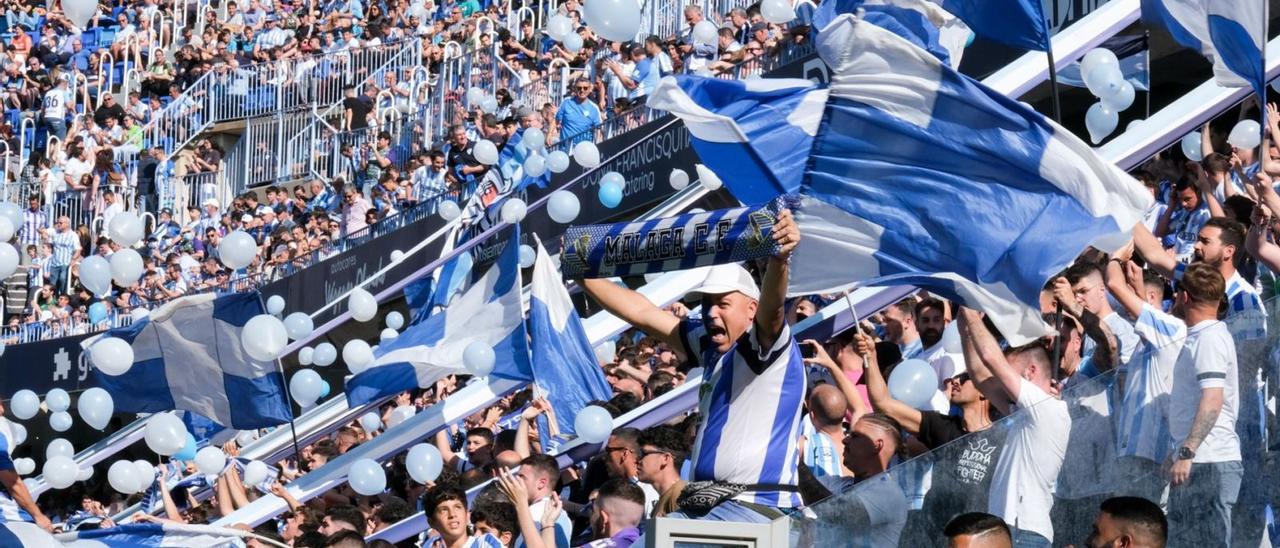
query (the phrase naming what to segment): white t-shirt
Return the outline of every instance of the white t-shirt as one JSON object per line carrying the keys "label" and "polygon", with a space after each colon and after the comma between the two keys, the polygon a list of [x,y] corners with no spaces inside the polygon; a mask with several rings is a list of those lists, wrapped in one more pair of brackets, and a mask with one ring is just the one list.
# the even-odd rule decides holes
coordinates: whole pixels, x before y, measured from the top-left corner
{"label": "white t-shirt", "polygon": [[[555,522],[556,532],[556,548],[568,548],[572,529],[572,524],[567,514],[562,509]],[[544,498],[530,505],[530,515],[541,516],[544,510],[544,506],[547,502],[548,498]],[[516,548],[525,548],[526,544],[522,536],[517,538],[515,545]],[[535,521],[535,525],[541,530],[541,521]]]}
{"label": "white t-shirt", "polygon": [[70,97],[70,91],[68,90],[55,87],[45,94],[43,104],[43,112],[45,117],[58,119],[65,118]]}
{"label": "white t-shirt", "polygon": [[1001,517],[1012,526],[1039,534],[1050,540],[1054,539],[1050,515],[1057,478],[1063,463],[1069,436],[1071,419],[1067,403],[1049,395],[1029,381],[1021,379],[1015,412],[1010,416],[1006,444],[999,458],[990,488],[988,507],[990,513]]}
{"label": "white t-shirt", "polygon": [[1169,427],[1175,452],[1191,431],[1203,388],[1223,388],[1224,394],[1222,409],[1209,433],[1197,450],[1193,463],[1241,461],[1240,445],[1235,426],[1239,400],[1238,391],[1238,370],[1235,345],[1227,324],[1217,320],[1207,320],[1190,327],[1182,350],[1175,362],[1169,409]]}

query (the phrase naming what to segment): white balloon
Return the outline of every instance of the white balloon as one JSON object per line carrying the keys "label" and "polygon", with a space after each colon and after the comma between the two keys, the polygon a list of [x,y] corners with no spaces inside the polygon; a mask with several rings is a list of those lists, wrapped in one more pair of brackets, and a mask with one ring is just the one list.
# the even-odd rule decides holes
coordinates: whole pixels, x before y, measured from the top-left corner
{"label": "white balloon", "polygon": [[84,422],[98,431],[106,428],[114,411],[114,403],[111,394],[102,388],[92,387],[83,392],[79,397],[77,403],[77,409]]}
{"label": "white balloon", "polygon": [[133,321],[139,321],[148,317],[149,317],[149,310],[142,308],[136,308],[129,313]]}
{"label": "white balloon", "polygon": [[1108,97],[1118,92],[1125,80],[1118,67],[1107,65],[1099,65],[1087,72],[1081,73],[1090,92],[1100,98]]}
{"label": "white balloon", "polygon": [[569,157],[565,152],[558,150],[549,153],[546,158],[546,167],[553,173],[562,173],[569,167]]}
{"label": "white balloon", "polygon": [[639,32],[641,23],[641,16],[638,3],[631,0],[592,0],[583,4],[583,18],[592,31],[608,40],[619,42],[634,40]]}
{"label": "white balloon", "polygon": [[720,189],[723,185],[723,183],[716,173],[702,164],[695,164],[695,170],[700,180],[700,184],[707,189],[712,191]]}
{"label": "white balloon", "polygon": [[164,456],[170,456],[180,451],[185,447],[187,433],[184,423],[176,416],[169,413],[158,413],[150,417],[144,429],[144,438],[148,447],[153,451]]}
{"label": "white balloon", "polygon": [[1201,146],[1201,135],[1199,131],[1195,131],[1184,136],[1180,142],[1183,153],[1189,159],[1195,161],[1199,161],[1203,160],[1203,152]]}
{"label": "white balloon", "polygon": [[342,357],[344,362],[352,374],[358,374],[366,369],[373,360],[373,354],[370,345],[364,341],[359,339],[353,339],[345,344],[342,351]]}
{"label": "white balloon", "polygon": [[9,242],[13,237],[16,230],[13,224],[6,217],[0,217],[0,242]]}
{"label": "white balloon", "polygon": [[267,480],[270,472],[266,464],[257,460],[253,460],[244,466],[243,483],[246,485],[255,486],[260,484]]}
{"label": "white balloon", "polygon": [[1119,88],[1109,96],[1101,98],[1104,103],[1114,111],[1119,112],[1126,110],[1133,104],[1136,93],[1132,84],[1126,80],[1122,80]]}
{"label": "white balloon", "polygon": [[546,173],[546,162],[544,158],[536,154],[528,157],[523,163],[524,175],[528,177],[540,177]]}
{"label": "white balloon", "polygon": [[472,153],[476,161],[484,165],[493,165],[497,163],[498,159],[498,151],[494,143],[486,139],[482,139],[475,143]]}
{"label": "white balloon", "polygon": [[238,446],[244,448],[254,441],[258,439],[258,432],[255,430],[242,430],[237,434],[235,439]]}
{"label": "white balloon", "polygon": [[314,349],[311,347],[304,347],[300,349],[299,348],[298,357],[299,364],[303,366],[308,366],[314,364]]}
{"label": "white balloon", "polygon": [[360,417],[359,422],[362,428],[368,433],[372,433],[378,431],[382,426],[381,419],[376,413],[368,412]]}
{"label": "white balloon", "polygon": [[94,0],[62,0],[61,5],[65,16],[80,29],[85,29],[99,8],[97,4]]}
{"label": "white balloon", "polygon": [[8,243],[0,243],[0,280],[6,279],[16,271],[19,264],[19,256],[14,246]]}
{"label": "white balloon", "polygon": [[787,0],[764,0],[761,5],[761,15],[768,22],[776,24],[785,24],[796,18],[795,10]]}
{"label": "white balloon", "polygon": [[132,246],[142,239],[144,235],[144,226],[142,220],[132,211],[123,211],[116,214],[111,220],[107,228],[109,238],[121,246],[127,248]]}
{"label": "white balloon", "polygon": [[288,337],[292,340],[300,340],[307,336],[313,331],[314,327],[312,318],[304,312],[294,312],[284,318],[283,323]]}
{"label": "white balloon", "polygon": [[394,330],[400,330],[404,325],[404,317],[399,311],[392,311],[386,315],[385,320],[386,326]]}
{"label": "white balloon", "polygon": [[20,475],[27,475],[33,472],[35,468],[35,463],[33,459],[27,458],[20,458],[14,460],[15,471]]}
{"label": "white balloon", "polygon": [[597,406],[589,406],[582,409],[575,418],[575,434],[588,443],[603,443],[607,441],[613,429],[613,419],[606,409]]}
{"label": "white balloon", "polygon": [[111,337],[104,337],[95,342],[90,348],[90,358],[95,368],[107,375],[118,376],[128,372],[134,361],[134,355],[131,345],[122,339]]}
{"label": "white balloon", "polygon": [[313,363],[318,366],[324,367],[332,364],[337,360],[337,351],[334,345],[328,342],[324,342],[316,346],[313,355]]}
{"label": "white balloon", "polygon": [[502,222],[510,224],[517,224],[525,218],[527,211],[527,206],[525,202],[518,198],[511,197],[506,200],[501,207],[500,214]]}
{"label": "white balloon", "polygon": [[144,271],[143,259],[136,250],[126,248],[113,253],[110,258],[109,263],[112,278],[119,286],[128,287],[138,282]]}
{"label": "white balloon", "polygon": [[471,86],[466,93],[466,98],[468,105],[475,106],[482,102],[486,95],[485,90]]}
{"label": "white balloon", "polygon": [[219,475],[226,464],[226,456],[222,450],[217,447],[212,446],[208,446],[197,451],[195,459],[197,470],[206,475]]}
{"label": "white balloon", "polygon": [[442,201],[438,208],[438,211],[442,218],[447,221],[452,221],[461,215],[461,210],[457,203],[447,199]]}
{"label": "white balloon", "polygon": [[480,105],[482,112],[488,114],[492,114],[496,112],[499,106],[496,98],[492,96],[487,96],[482,101]]}
{"label": "white balloon", "polygon": [[704,20],[694,25],[692,32],[692,36],[695,42],[699,44],[716,44],[718,40],[718,29],[715,24],[708,20]]}
{"label": "white balloon", "polygon": [[1227,142],[1234,147],[1240,149],[1252,149],[1257,147],[1261,141],[1260,126],[1256,120],[1252,120],[1246,119],[1239,122],[1235,125],[1229,134]]}
{"label": "white balloon", "polygon": [[106,259],[97,255],[93,255],[80,261],[79,274],[81,284],[95,295],[100,296],[106,295],[110,292],[112,280],[111,266]]}
{"label": "white balloon", "polygon": [[70,408],[71,402],[69,394],[64,390],[60,388],[54,388],[47,393],[45,399],[45,404],[51,412],[61,412],[66,411]]}
{"label": "white balloon", "polygon": [[290,393],[295,401],[302,406],[308,406],[312,405],[321,397],[323,390],[323,381],[317,372],[311,369],[302,369],[295,373],[291,379],[289,385]]}
{"label": "white balloon", "polygon": [[681,190],[687,187],[689,183],[689,176],[683,169],[673,169],[669,176],[669,182],[673,189],[677,190]]}
{"label": "white balloon", "polygon": [[528,268],[532,266],[536,260],[536,251],[530,246],[526,244],[522,244],[519,249],[519,264],[521,268]]}
{"label": "white balloon", "polygon": [[63,411],[55,412],[50,415],[50,427],[57,432],[64,432],[70,429],[73,424],[73,419],[69,412]]}
{"label": "white balloon", "polygon": [[590,169],[598,166],[601,160],[599,151],[595,144],[590,141],[582,141],[573,146],[573,156],[575,161],[584,168]]}
{"label": "white balloon", "polygon": [[419,443],[410,448],[405,463],[407,469],[411,477],[417,482],[423,484],[436,480],[443,469],[443,459],[441,453],[433,444]]}
{"label": "white balloon", "polygon": [[15,229],[22,226],[23,222],[23,217],[22,208],[16,204],[8,202],[0,202],[0,217],[7,218]]}
{"label": "white balloon", "polygon": [[249,266],[258,254],[259,250],[256,242],[252,236],[241,230],[237,230],[224,237],[218,245],[218,251],[219,257],[223,264],[233,270],[238,270]]}
{"label": "white balloon", "polygon": [[90,465],[80,465],[78,470],[77,481],[86,481],[92,477],[94,472],[94,468]]}
{"label": "white balloon", "polygon": [[953,321],[947,324],[943,331],[942,342],[945,351],[952,354],[962,354],[963,350],[961,337],[958,330],[958,326],[957,322]]}
{"label": "white balloon", "polygon": [[142,492],[149,488],[156,481],[157,477],[156,467],[151,463],[145,460],[139,459],[131,463],[135,469],[135,473],[139,480],[137,487],[137,492]]}
{"label": "white balloon", "polygon": [[278,318],[269,314],[260,314],[250,319],[245,325],[241,332],[241,342],[247,354],[256,361],[271,361],[276,359],[288,343],[288,334],[284,323]]}
{"label": "white balloon", "polygon": [[576,53],[583,47],[584,42],[581,36],[577,33],[571,32],[564,36],[562,42],[564,49],[571,53]]}
{"label": "white balloon", "polygon": [[478,377],[484,377],[493,371],[496,356],[493,347],[489,344],[478,341],[475,341],[468,344],[463,351],[463,362],[465,367],[469,373]]}
{"label": "white balloon", "polygon": [[39,412],[40,406],[40,402],[39,397],[32,391],[25,388],[14,393],[10,403],[10,408],[16,418],[22,420],[26,420],[32,418]]}
{"label": "white balloon", "polygon": [[75,453],[72,443],[64,438],[56,438],[50,442],[46,449],[46,459],[62,456],[70,458],[73,458]]}
{"label": "white balloon", "polygon": [[108,470],[108,481],[112,488],[121,493],[127,495],[135,493],[143,489],[138,486],[145,480],[137,474],[137,469],[132,462],[125,460],[117,460],[111,464]]}
{"label": "white balloon", "polygon": [[546,137],[544,132],[538,128],[528,128],[523,131],[521,139],[521,144],[530,151],[537,151],[543,149],[546,144]]}
{"label": "white balloon", "polygon": [[1092,91],[1098,83],[1091,83],[1091,75],[1104,75],[1108,72],[1120,73],[1118,57],[1111,50],[1104,48],[1095,48],[1084,55],[1080,62],[1080,67],[1082,78],[1085,82],[1087,87]]}
{"label": "white balloon", "polygon": [[51,458],[46,461],[42,470],[44,480],[51,487],[55,489],[64,489],[74,484],[79,473],[79,466],[72,458],[58,456],[60,457]]}
{"label": "white balloon", "polygon": [[14,435],[12,442],[14,446],[20,445],[26,441],[27,437],[27,432],[26,427],[19,423],[12,423],[10,425]]}
{"label": "white balloon", "polygon": [[593,350],[597,359],[600,364],[607,364],[613,361],[616,357],[616,342],[612,340],[607,340],[595,346]]}
{"label": "white balloon", "polygon": [[404,260],[405,254],[402,250],[397,249],[390,252],[390,260],[394,263],[398,263]]}
{"label": "white balloon", "polygon": [[384,342],[395,339],[400,334],[397,330],[387,327],[382,330],[379,335],[379,341]]}
{"label": "white balloon", "polygon": [[352,463],[348,471],[348,482],[357,493],[366,496],[372,496],[382,493],[386,488],[386,478],[384,469],[374,459],[362,458]]}
{"label": "white balloon", "polygon": [[386,428],[389,429],[393,428],[416,414],[416,408],[411,405],[403,405],[395,408],[388,417]]}
{"label": "white balloon", "polygon": [[1098,144],[1115,130],[1118,124],[1119,118],[1118,113],[1100,101],[1091,106],[1086,113],[1086,126],[1093,144]]}
{"label": "white balloon", "polygon": [[266,302],[266,312],[273,315],[278,315],[282,313],[286,306],[286,302],[284,298],[278,295],[271,295]]}
{"label": "white balloon", "polygon": [[348,307],[352,315],[352,318],[360,322],[365,322],[371,320],[376,316],[378,303],[373,295],[363,288],[356,287],[348,297]]}
{"label": "white balloon", "polygon": [[1137,120],[1133,120],[1126,125],[1125,131],[1127,132],[1140,130],[1144,125],[1145,119],[1138,119]]}
{"label": "white balloon", "polygon": [[559,41],[563,39],[567,34],[572,33],[572,21],[567,17],[558,13],[551,17],[548,21],[546,29],[548,35],[555,40]]}
{"label": "white balloon", "polygon": [[580,211],[580,203],[576,195],[569,191],[563,190],[559,190],[552,193],[549,199],[547,207],[549,216],[556,222],[562,224],[568,224],[575,220]]}

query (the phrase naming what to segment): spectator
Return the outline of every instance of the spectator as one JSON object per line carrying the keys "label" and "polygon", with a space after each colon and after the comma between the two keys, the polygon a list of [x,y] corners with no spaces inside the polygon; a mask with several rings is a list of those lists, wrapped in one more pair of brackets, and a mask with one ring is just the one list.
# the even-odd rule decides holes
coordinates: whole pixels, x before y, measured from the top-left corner
{"label": "spectator", "polygon": [[1106,500],[1101,505],[1091,533],[1085,544],[1090,548],[1100,548],[1110,546],[1126,546],[1164,548],[1168,536],[1168,524],[1163,512],[1157,504],[1146,499],[1137,497],[1115,497]]}
{"label": "spectator", "polygon": [[945,527],[944,534],[947,538],[949,548],[981,547],[986,548],[1012,548],[1012,535],[1010,530],[1003,520],[996,516],[981,512],[973,512],[956,516]]}
{"label": "spectator", "polygon": [[645,516],[651,514],[658,501],[659,495],[652,485],[638,481],[639,456],[641,451],[639,440],[640,430],[633,428],[623,427],[614,430],[604,448],[606,467],[611,478],[621,479],[633,483],[639,483],[643,493],[643,511]]}
{"label": "spectator", "polygon": [[67,77],[64,75],[58,79],[54,88],[45,93],[43,103],[43,123],[52,136],[60,140],[65,140],[67,134],[66,117],[69,109],[74,107],[74,94],[68,87]]}
{"label": "spectator", "polygon": [[68,281],[68,274],[71,267],[79,262],[81,247],[79,235],[72,231],[70,218],[66,216],[60,216],[56,222],[54,231],[48,236],[52,245],[53,253],[49,262],[49,280],[53,287],[60,289],[67,287]]}
{"label": "spectator", "polygon": [[462,545],[489,548],[500,548],[504,545],[496,538],[488,534],[477,535],[473,540],[463,540],[469,537],[468,530],[471,524],[466,493],[457,488],[442,488],[438,487],[428,491],[423,500],[423,511],[435,534],[427,539],[425,546],[457,546]]}
{"label": "spectator", "polygon": [[663,517],[678,510],[677,503],[686,483],[681,477],[680,471],[688,453],[688,445],[684,442],[682,434],[672,428],[665,426],[657,426],[641,431],[638,441],[640,448],[637,458],[637,479],[659,493],[656,505],[652,509],[652,517]]}
{"label": "spectator", "polygon": [[571,88],[573,95],[563,100],[557,110],[555,119],[558,124],[562,142],[570,146],[586,140],[594,140],[595,136],[592,131],[602,123],[603,119],[600,107],[588,99],[593,89],[591,82],[584,78],[579,78],[572,83]]}

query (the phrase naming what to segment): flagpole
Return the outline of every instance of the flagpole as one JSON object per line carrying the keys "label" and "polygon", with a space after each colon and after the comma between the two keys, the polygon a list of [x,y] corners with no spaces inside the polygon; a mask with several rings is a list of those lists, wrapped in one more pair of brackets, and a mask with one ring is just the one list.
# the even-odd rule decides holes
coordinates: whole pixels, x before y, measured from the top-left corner
{"label": "flagpole", "polygon": [[1051,43],[1046,51],[1052,98],[1052,103],[1054,119],[1057,123],[1062,123],[1062,117],[1056,68],[1056,62]]}
{"label": "flagpole", "polygon": [[1149,35],[1150,37],[1150,30],[1144,30],[1144,37],[1143,46],[1145,54],[1146,91],[1145,94],[1145,113],[1144,120],[1149,119],[1151,115],[1151,98],[1153,86],[1151,76],[1152,67],[1151,65]]}
{"label": "flagpole", "polygon": [[[286,402],[289,407],[289,413],[290,417],[289,422],[293,446],[295,450],[295,459],[300,459],[300,450],[296,431],[293,407],[294,402],[288,388],[288,379],[283,368],[281,359],[278,357],[273,360],[280,375],[284,394]],[[259,302],[265,312],[266,306],[262,298],[262,293],[258,291]]]}

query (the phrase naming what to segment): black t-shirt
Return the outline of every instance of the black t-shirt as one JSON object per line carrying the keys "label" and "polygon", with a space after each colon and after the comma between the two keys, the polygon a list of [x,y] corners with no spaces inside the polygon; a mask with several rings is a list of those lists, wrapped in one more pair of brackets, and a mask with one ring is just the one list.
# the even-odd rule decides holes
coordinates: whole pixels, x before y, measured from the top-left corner
{"label": "black t-shirt", "polygon": [[108,118],[115,118],[119,123],[123,123],[125,115],[124,109],[118,104],[113,104],[109,106],[104,105],[97,108],[94,112],[94,121],[99,126],[105,126]]}
{"label": "black t-shirt", "polygon": [[931,411],[922,411],[920,431],[917,439],[932,450],[931,459],[934,463],[932,486],[925,496],[923,513],[931,518],[939,531],[954,516],[967,512],[986,511],[991,480],[1007,435],[1007,429],[997,426],[970,435],[965,429],[963,419]]}
{"label": "black t-shirt", "polygon": [[350,110],[352,114],[351,121],[351,129],[362,129],[368,127],[367,118],[373,107],[373,103],[362,97],[344,98],[343,105],[345,110]]}

